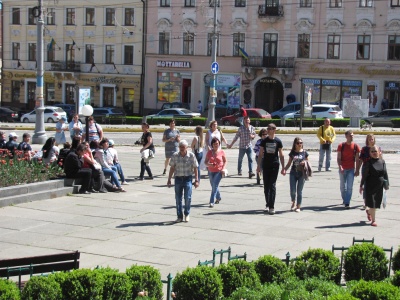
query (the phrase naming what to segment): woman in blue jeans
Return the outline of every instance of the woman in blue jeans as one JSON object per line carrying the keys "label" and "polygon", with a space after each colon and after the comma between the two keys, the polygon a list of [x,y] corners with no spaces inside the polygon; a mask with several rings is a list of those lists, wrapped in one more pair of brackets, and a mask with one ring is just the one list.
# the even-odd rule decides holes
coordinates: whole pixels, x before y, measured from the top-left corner
{"label": "woman in blue jeans", "polygon": [[199,125],[195,127],[195,132],[196,136],[193,139],[191,145],[192,152],[195,154],[197,162],[198,162],[198,179],[200,183],[200,164],[203,157],[204,140],[203,127]]}
{"label": "woman in blue jeans", "polygon": [[221,200],[221,196],[219,190],[219,184],[222,178],[227,161],[226,158],[225,153],[220,147],[220,142],[218,138],[212,138],[211,145],[212,149],[207,152],[205,160],[206,167],[207,165],[209,178],[212,189],[210,198],[210,202],[209,204],[210,208],[214,207],[214,200],[216,200],[215,203],[218,204]]}
{"label": "woman in blue jeans", "polygon": [[[292,211],[300,212],[300,208],[302,203],[302,193],[305,181],[305,178],[303,174],[304,165],[306,160],[308,160],[308,153],[303,148],[303,140],[299,137],[295,137],[292,148],[289,154],[289,160],[285,168],[286,172],[291,166],[290,177],[290,191],[291,199],[292,203],[291,208]],[[296,191],[297,193],[297,206],[296,203]]]}

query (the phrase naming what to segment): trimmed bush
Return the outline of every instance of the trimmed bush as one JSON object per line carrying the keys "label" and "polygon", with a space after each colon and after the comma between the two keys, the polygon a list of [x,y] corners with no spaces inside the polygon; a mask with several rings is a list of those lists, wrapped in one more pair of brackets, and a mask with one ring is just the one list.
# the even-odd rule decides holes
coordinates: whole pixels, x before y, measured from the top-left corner
{"label": "trimmed bush", "polygon": [[315,277],[307,279],[304,282],[304,286],[307,291],[311,293],[314,291],[318,291],[321,295],[325,297],[342,293],[344,293],[344,289],[340,286],[331,281],[323,280],[322,280]]}
{"label": "trimmed bush", "polygon": [[263,284],[265,283],[280,282],[284,281],[289,275],[289,270],[286,264],[280,259],[271,255],[266,255],[261,257],[256,261],[254,263],[255,270],[260,278],[260,282]]}
{"label": "trimmed bush", "polygon": [[50,275],[48,276],[37,276],[31,277],[25,286],[23,290],[21,295],[21,299],[26,300],[55,300],[62,299],[62,291],[59,283],[56,281],[55,276]]}
{"label": "trimmed bush", "polygon": [[395,286],[400,287],[400,271],[396,271],[394,275],[391,280],[391,283]]}
{"label": "trimmed bush", "polygon": [[126,274],[132,284],[131,289],[132,300],[136,298],[139,292],[143,291],[147,292],[149,298],[151,298],[159,300],[163,299],[162,285],[161,276],[160,272],[156,269],[150,266],[142,266],[134,265],[126,270]]}
{"label": "trimmed bush", "polygon": [[258,290],[248,289],[250,288],[244,287],[240,287],[232,293],[230,297],[223,299],[230,300],[244,300],[242,299],[251,300],[261,300],[265,299],[262,292]]}
{"label": "trimmed bush", "polygon": [[103,292],[102,299],[113,300],[111,299],[120,300],[125,300],[132,299],[131,295],[132,285],[128,276],[124,273],[120,273],[118,270],[109,268],[100,268],[93,271],[100,274],[103,278],[104,285],[103,286]]}
{"label": "trimmed bush", "polygon": [[298,257],[296,261],[292,262],[293,269],[297,277],[303,280],[308,278],[315,277],[322,279],[333,281],[339,285],[341,277],[340,264],[340,260],[330,251],[317,248],[318,249],[310,249],[304,252]]}
{"label": "trimmed bush", "polygon": [[227,264],[223,264],[218,267],[217,270],[221,277],[223,282],[223,295],[226,297],[231,295],[233,291],[240,287],[246,287],[252,289],[256,289],[260,288],[260,280],[255,270],[253,264],[243,260],[234,260],[236,261],[231,261]]}
{"label": "trimmed bush", "polygon": [[397,251],[394,254],[392,260],[392,270],[395,272],[400,270],[400,246]]}
{"label": "trimmed bush", "polygon": [[357,298],[364,300],[396,300],[400,299],[400,289],[387,282],[379,282],[367,281],[361,280],[351,288],[351,295]]}
{"label": "trimmed bush", "polygon": [[350,293],[346,292],[345,293],[333,295],[334,296],[330,296],[326,299],[331,300],[358,300],[358,298],[353,297]]}
{"label": "trimmed bush", "polygon": [[62,291],[63,299],[88,300],[101,300],[103,291],[103,278],[99,272],[95,272],[89,269],[79,269],[69,272],[59,272],[54,274],[56,281],[60,284]]}
{"label": "trimmed bush", "polygon": [[0,300],[19,300],[20,298],[20,293],[18,288],[15,282],[8,280],[0,278]]}
{"label": "trimmed bush", "polygon": [[188,268],[181,273],[177,274],[173,282],[173,290],[176,296],[176,300],[212,300],[219,299],[222,295],[222,280],[216,269],[211,267],[205,266],[200,266],[195,268]]}
{"label": "trimmed bush", "polygon": [[363,279],[368,281],[369,280],[382,280],[386,278],[388,274],[388,260],[382,248],[371,243],[362,243],[360,244],[356,244],[351,246],[345,254],[344,258],[344,262],[345,276],[346,281]]}

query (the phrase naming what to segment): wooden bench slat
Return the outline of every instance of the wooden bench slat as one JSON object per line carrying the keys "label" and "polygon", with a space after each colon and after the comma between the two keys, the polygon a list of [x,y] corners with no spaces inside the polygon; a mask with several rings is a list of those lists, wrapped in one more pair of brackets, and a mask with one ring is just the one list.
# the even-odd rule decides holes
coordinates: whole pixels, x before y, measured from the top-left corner
{"label": "wooden bench slat", "polygon": [[30,264],[34,265],[37,264],[41,264],[55,262],[73,260],[77,260],[80,258],[80,254],[78,251],[74,252],[56,254],[37,256],[20,258],[8,259],[0,260],[0,268],[4,268],[18,266],[29,266]]}

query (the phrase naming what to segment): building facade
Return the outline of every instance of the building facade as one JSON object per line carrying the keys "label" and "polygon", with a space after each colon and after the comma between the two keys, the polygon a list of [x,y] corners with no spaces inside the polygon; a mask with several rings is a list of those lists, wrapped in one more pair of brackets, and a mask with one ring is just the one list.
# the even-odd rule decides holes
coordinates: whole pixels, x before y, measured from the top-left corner
{"label": "building facade", "polygon": [[143,33],[143,3],[139,1],[111,1],[100,0],[96,1],[44,1],[42,11],[37,7],[37,3],[30,1],[3,0],[3,65],[2,72],[3,78],[2,103],[28,109],[34,109],[36,96],[37,18],[40,14],[44,20],[44,105],[59,103],[75,104],[77,95],[76,91],[78,87],[89,87],[91,91],[91,104],[95,107],[123,107],[128,114],[139,114],[142,108],[141,88],[143,79],[143,69],[142,65],[143,55],[142,43]]}
{"label": "building facade", "polygon": [[[388,99],[388,108],[400,108],[400,0],[377,1],[369,0],[350,1],[336,0],[314,1],[310,0],[288,1],[271,0],[259,1],[233,0],[228,1],[164,0],[149,0],[146,5],[149,18],[147,23],[145,68],[146,78],[144,91],[146,108],[160,107],[164,101],[178,101],[190,103],[192,110],[196,108],[199,99],[206,108],[208,103],[211,67],[211,42],[214,31],[218,34],[217,61],[220,65],[216,80],[217,94],[217,106],[236,107],[241,104],[262,108],[270,112],[280,108],[288,101],[303,100],[306,104],[319,103],[336,103],[341,105],[343,97],[358,96],[369,99],[371,113],[380,111],[382,98]],[[216,27],[214,27],[214,3],[216,7]]]}

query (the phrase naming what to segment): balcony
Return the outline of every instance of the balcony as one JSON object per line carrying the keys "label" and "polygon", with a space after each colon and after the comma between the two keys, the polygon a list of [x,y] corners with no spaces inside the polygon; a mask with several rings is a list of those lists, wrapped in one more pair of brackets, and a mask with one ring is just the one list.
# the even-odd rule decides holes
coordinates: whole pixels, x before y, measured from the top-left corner
{"label": "balcony", "polygon": [[271,57],[253,56],[249,56],[248,59],[242,59],[242,67],[263,68],[278,68],[293,69],[294,67],[294,57]]}
{"label": "balcony", "polygon": [[258,12],[259,19],[264,22],[269,23],[274,23],[283,18],[284,14],[283,5],[275,5],[269,6],[263,5],[259,5]]}
{"label": "balcony", "polygon": [[51,62],[51,71],[60,71],[65,72],[63,71],[72,72],[81,72],[81,64],[80,62],[66,61],[53,61],[55,62]]}

